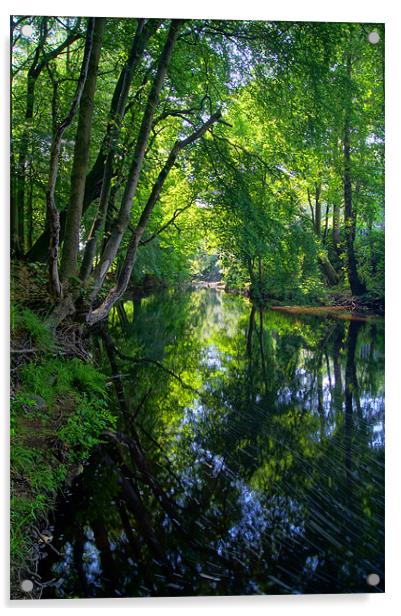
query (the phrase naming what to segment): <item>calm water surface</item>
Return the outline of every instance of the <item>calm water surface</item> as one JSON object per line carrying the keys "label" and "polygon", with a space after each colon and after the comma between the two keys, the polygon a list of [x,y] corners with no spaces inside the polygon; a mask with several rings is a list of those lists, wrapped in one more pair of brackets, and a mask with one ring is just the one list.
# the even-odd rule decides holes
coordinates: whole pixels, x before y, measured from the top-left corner
{"label": "calm water surface", "polygon": [[[60,501],[55,518],[55,546],[61,556],[52,551],[42,560],[42,578],[56,581],[43,595],[47,597],[116,597],[190,595],[380,592],[384,591],[384,358],[382,321],[363,322],[291,315],[254,309],[247,300],[210,289],[183,292],[169,292],[127,302],[111,315],[109,330],[117,350],[113,360],[123,383],[127,406],[119,424],[120,442],[103,443]],[[104,343],[97,339],[103,369],[110,373]],[[372,587],[366,581],[371,572],[380,575],[380,585]]]}

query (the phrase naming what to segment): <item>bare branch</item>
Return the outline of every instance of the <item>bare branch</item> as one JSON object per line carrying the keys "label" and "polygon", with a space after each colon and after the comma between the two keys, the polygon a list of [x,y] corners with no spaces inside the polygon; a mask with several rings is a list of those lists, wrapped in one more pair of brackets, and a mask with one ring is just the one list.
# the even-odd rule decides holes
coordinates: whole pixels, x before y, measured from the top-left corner
{"label": "bare branch", "polygon": [[163,225],[158,230],[145,240],[140,241],[139,245],[144,245],[152,241],[172,224],[174,224],[175,220],[194,203],[194,199],[192,198],[189,204],[188,204],[182,208],[177,209],[174,213],[172,218]]}

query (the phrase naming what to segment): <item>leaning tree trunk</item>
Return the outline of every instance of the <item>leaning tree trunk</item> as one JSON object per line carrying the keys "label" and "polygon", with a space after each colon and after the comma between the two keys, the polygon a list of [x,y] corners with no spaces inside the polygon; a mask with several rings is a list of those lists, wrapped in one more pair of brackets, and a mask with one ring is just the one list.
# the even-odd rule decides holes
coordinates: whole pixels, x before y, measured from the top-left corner
{"label": "leaning tree trunk", "polygon": [[329,285],[333,286],[339,283],[339,276],[331,263],[326,253],[322,252],[318,258],[319,265],[321,270],[325,276]]}
{"label": "leaning tree trunk", "polygon": [[[83,208],[84,213],[95,198],[96,199],[100,191],[100,185],[103,174],[105,155],[100,151],[97,159],[87,176],[86,181]],[[48,249],[50,238],[50,230],[47,224],[44,230],[35,242],[31,249],[26,253],[25,257],[28,262],[45,262],[47,257]],[[63,242],[66,221],[67,217],[67,208],[60,211],[60,242]]]}
{"label": "leaning tree trunk", "polygon": [[124,235],[129,223],[133,199],[136,191],[155,112],[174,47],[183,20],[173,20],[170,27],[147,102],[138,136],[133,159],[130,169],[119,212],[116,220],[111,231],[110,237],[106,244],[98,265],[94,271],[94,283],[93,296],[96,296],[117,253]]}
{"label": "leaning tree trunk", "polygon": [[93,324],[103,320],[108,314],[112,307],[121,297],[126,290],[130,279],[137,254],[138,247],[152,212],[158,200],[165,181],[177,158],[181,150],[203,136],[206,131],[215,123],[219,121],[221,117],[221,112],[217,111],[198,129],[184,140],[177,141],[171,151],[163,168],[160,172],[138,222],[131,236],[124,263],[119,276],[117,284],[109,293],[100,306],[88,314],[87,319],[88,323]]}
{"label": "leaning tree trunk", "polygon": [[96,89],[97,73],[105,26],[106,18],[94,18],[93,44],[92,42],[88,69],[80,104],[71,181],[70,199],[67,213],[60,272],[62,281],[77,273],[77,267],[79,247],[79,235],[85,187],[86,174],[88,163],[95,91]]}
{"label": "leaning tree trunk", "polygon": [[[310,206],[312,217],[313,228],[316,235],[324,246],[325,237],[321,238],[321,215],[322,211],[320,198],[321,194],[321,183],[315,182],[315,200],[314,207],[312,204],[311,195],[308,188],[308,201]],[[339,277],[330,260],[324,247],[318,257],[318,264],[327,281],[330,286],[336,285],[339,281]],[[327,232],[327,211],[326,213],[326,234]]]}
{"label": "leaning tree trunk", "polygon": [[[105,136],[102,142],[96,159],[86,178],[83,205],[83,213],[86,211],[93,201],[99,197],[104,176],[106,156],[107,150],[106,145],[108,142],[110,134],[113,131],[120,101],[122,96],[122,92],[127,84],[128,65],[131,57],[135,52],[138,58],[132,68],[132,72],[135,72],[142,57],[147,43],[152,35],[155,33],[160,24],[160,20],[150,20],[150,22],[143,31],[143,35],[134,42],[128,59],[121,72],[114,91],[108,116],[108,123]],[[49,242],[49,228],[46,227],[26,256],[27,260],[31,262],[45,261],[46,259]],[[64,240],[65,225],[66,227],[67,210],[65,209],[60,212],[60,241]],[[122,121],[126,111],[126,106],[122,111]]]}
{"label": "leaning tree trunk", "polygon": [[[155,111],[158,103],[161,90],[175,43],[177,38],[179,29],[184,20],[172,20],[165,44],[159,60],[159,64],[147,102],[137,141],[133,160],[129,174],[128,181],[123,197],[120,209],[109,240],[106,245],[99,263],[93,274],[93,287],[90,300],[94,301],[102,285],[107,272],[116,255],[125,231],[129,224],[130,213],[132,205],[132,200],[139,180],[139,176],[142,165]],[[49,325],[54,328],[68,315],[76,312],[76,303],[79,293],[69,293],[54,309],[48,319]],[[80,307],[81,313],[86,314],[91,307],[85,306]],[[103,317],[94,319],[92,323],[100,321]]]}
{"label": "leaning tree trunk", "polygon": [[103,152],[106,153],[98,210],[87,241],[80,273],[81,280],[86,280],[91,273],[93,260],[95,256],[98,237],[106,220],[113,174],[113,166],[116,148],[119,136],[134,72],[142,56],[146,43],[161,23],[155,19],[148,23],[143,19],[139,19],[135,35],[129,56],[120,77],[114,98],[114,102],[112,106],[111,120],[108,125],[106,135],[102,147]]}

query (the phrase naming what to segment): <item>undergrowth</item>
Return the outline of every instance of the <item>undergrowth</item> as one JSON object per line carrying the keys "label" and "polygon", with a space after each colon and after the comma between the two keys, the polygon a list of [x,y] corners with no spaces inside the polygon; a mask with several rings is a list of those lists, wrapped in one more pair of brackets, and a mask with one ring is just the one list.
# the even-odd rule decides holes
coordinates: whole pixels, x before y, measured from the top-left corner
{"label": "undergrowth", "polygon": [[115,418],[110,409],[109,390],[106,377],[95,366],[76,357],[66,358],[60,355],[57,340],[38,315],[28,308],[14,303],[11,315],[11,339],[13,344],[36,350],[32,356],[28,352],[12,374],[12,392],[10,417],[11,461],[11,566],[17,569],[25,567],[34,539],[33,527],[43,525],[48,513],[53,507],[57,493],[63,485],[71,479],[90,455],[94,446],[101,442],[101,432],[115,427]]}

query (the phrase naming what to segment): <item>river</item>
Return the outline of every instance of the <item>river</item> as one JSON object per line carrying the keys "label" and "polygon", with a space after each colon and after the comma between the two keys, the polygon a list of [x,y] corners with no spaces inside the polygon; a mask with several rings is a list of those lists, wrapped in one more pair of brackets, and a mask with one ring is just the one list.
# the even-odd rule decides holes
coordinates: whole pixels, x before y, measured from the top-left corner
{"label": "river", "polygon": [[[128,597],[149,596],[384,592],[384,323],[380,318],[365,322],[255,310],[247,299],[209,288],[189,291],[168,291],[123,303],[110,316],[109,331],[116,348],[115,361],[119,371],[109,381],[123,384],[126,407],[118,427],[120,441],[100,444],[82,472],[59,499],[54,520],[54,550],[49,550],[39,569],[44,580],[55,580],[44,591],[43,597]],[[102,340],[95,341],[105,370],[110,370]],[[381,582],[372,585],[367,582],[369,574],[377,574]]]}

